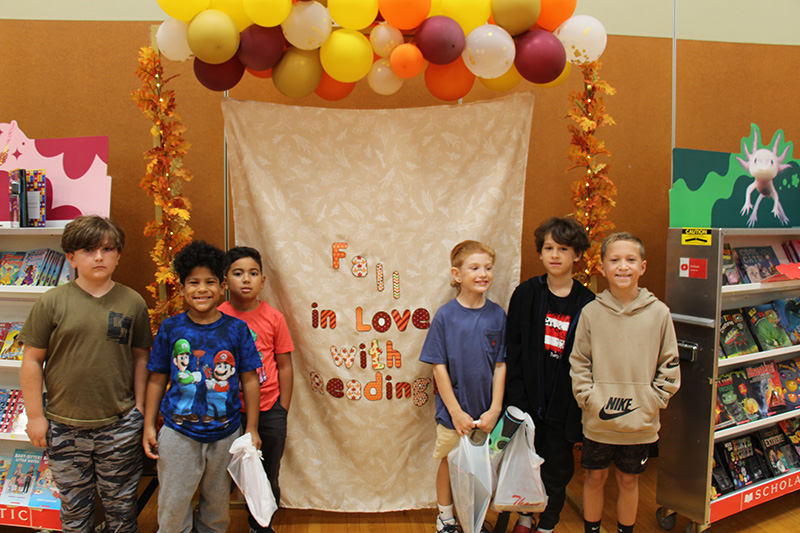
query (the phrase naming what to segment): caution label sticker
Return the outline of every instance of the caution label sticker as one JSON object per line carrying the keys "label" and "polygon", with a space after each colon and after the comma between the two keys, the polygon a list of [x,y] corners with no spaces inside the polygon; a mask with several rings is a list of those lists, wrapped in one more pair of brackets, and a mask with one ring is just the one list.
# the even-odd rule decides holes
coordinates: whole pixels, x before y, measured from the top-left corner
{"label": "caution label sticker", "polygon": [[712,234],[710,228],[683,228],[681,236],[681,245],[688,245],[711,246],[712,242]]}

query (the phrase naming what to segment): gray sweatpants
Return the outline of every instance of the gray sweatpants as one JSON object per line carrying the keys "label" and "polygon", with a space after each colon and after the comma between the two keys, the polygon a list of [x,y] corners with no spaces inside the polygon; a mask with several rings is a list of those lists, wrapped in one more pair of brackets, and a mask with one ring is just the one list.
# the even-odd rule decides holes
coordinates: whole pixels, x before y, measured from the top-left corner
{"label": "gray sweatpants", "polygon": [[[198,442],[164,425],[158,434],[158,448],[159,458],[157,464],[159,484],[158,513],[159,533],[225,533],[229,522],[229,514],[231,479],[227,471],[231,456],[229,450],[232,443],[239,435],[239,430],[219,441],[208,443]],[[199,488],[199,499],[197,513],[192,519],[192,497]]]}

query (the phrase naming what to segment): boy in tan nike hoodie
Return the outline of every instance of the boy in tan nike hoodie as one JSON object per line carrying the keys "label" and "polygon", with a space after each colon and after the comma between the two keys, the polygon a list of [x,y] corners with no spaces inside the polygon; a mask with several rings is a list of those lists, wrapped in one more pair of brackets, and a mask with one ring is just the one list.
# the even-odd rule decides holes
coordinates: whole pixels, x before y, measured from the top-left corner
{"label": "boy in tan nike hoodie", "polygon": [[650,444],[658,440],[659,410],[666,407],[669,399],[680,387],[680,373],[677,343],[669,309],[646,289],[638,287],[638,279],[645,271],[644,246],[639,238],[629,233],[617,233],[606,238],[601,248],[602,272],[610,287],[585,306],[579,320],[570,361],[573,393],[583,413],[582,418],[584,438],[581,463],[586,472],[583,492],[585,532],[599,531],[603,507],[604,487],[611,462],[615,463],[619,490],[617,502],[618,533],[633,532],[638,504],[638,475],[645,471]]}

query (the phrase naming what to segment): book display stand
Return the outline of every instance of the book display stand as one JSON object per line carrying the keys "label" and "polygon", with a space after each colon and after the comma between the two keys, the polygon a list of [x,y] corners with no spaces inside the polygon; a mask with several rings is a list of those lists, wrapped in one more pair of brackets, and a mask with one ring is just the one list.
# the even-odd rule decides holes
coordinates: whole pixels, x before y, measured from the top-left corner
{"label": "book display stand", "polygon": [[686,228],[670,228],[667,246],[666,302],[672,313],[680,350],[681,388],[662,415],[656,499],[659,507],[656,518],[663,529],[672,529],[676,522],[676,513],[690,518],[687,533],[707,530],[713,522],[800,489],[800,470],[790,468],[766,479],[737,479],[743,487],[731,490],[729,485],[721,495],[715,478],[715,449],[731,448],[730,442],[746,443],[748,434],[760,454],[764,446],[759,444],[758,431],[765,433],[782,422],[800,417],[800,410],[790,403],[773,413],[718,429],[720,404],[717,400],[717,381],[719,377],[759,365],[789,361],[800,356],[800,345],[793,344],[776,348],[726,357],[721,347],[720,318],[727,310],[748,308],[800,295],[800,280],[754,282],[731,285],[723,284],[725,247],[772,247],[781,263],[791,262],[780,246],[788,240],[800,238],[800,228],[762,229],[703,229],[704,239],[692,238],[697,231]]}

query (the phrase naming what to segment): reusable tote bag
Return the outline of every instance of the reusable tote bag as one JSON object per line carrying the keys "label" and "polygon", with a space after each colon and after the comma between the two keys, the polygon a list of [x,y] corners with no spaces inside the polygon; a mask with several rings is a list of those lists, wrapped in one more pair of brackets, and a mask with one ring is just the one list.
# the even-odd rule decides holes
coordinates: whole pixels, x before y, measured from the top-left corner
{"label": "reusable tote bag", "polygon": [[464,533],[479,533],[488,509],[492,491],[492,474],[489,453],[488,433],[478,430],[473,430],[469,435],[465,435],[460,438],[459,444],[448,456],[448,463],[450,471],[450,480],[455,510]]}
{"label": "reusable tote bag", "polygon": [[541,478],[541,464],[545,461],[536,454],[534,446],[534,424],[529,414],[525,413],[525,420],[522,427],[514,434],[504,452],[497,483],[497,488],[492,508],[499,512],[505,511],[526,512],[540,512],[544,510],[547,504],[547,496]]}

